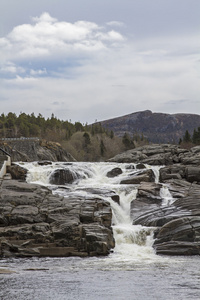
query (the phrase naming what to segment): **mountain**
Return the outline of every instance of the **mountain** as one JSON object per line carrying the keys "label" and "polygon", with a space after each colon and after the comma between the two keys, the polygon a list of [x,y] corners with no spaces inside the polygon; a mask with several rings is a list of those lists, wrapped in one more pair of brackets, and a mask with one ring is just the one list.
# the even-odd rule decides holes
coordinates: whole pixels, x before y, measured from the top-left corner
{"label": "mountain", "polygon": [[113,131],[115,135],[119,136],[123,136],[126,131],[131,137],[135,134],[139,134],[142,135],[150,141],[148,142],[159,143],[178,143],[179,139],[182,138],[187,129],[193,135],[193,130],[200,127],[200,115],[194,114],[179,113],[177,114],[155,113],[149,110],[142,111],[133,113],[123,116],[101,121],[102,128],[103,127]]}

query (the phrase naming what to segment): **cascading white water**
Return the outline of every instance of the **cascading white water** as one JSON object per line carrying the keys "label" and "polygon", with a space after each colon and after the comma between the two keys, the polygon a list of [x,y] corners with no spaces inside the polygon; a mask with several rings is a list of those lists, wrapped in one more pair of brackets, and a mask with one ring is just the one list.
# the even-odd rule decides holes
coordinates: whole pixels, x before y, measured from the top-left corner
{"label": "cascading white water", "polygon": [[167,186],[168,185],[164,185],[164,183],[160,191],[160,195],[163,200],[162,203],[163,206],[168,206],[172,204],[175,200],[172,196]]}
{"label": "cascading white water", "polygon": [[[113,191],[120,196],[120,206],[109,197],[105,199],[110,202],[113,213],[113,230],[116,246],[114,250],[114,254],[111,255],[113,259],[122,261],[127,260],[148,260],[150,261],[155,259],[155,254],[152,247],[153,241],[153,233],[154,229],[141,226],[142,225],[132,225],[132,221],[130,215],[130,202],[135,199],[137,191],[137,185],[123,185],[119,182],[132,174],[140,171],[135,169],[135,165],[133,163],[131,168],[127,168],[128,164],[106,163],[85,163],[81,162],[79,163],[73,163],[69,164],[61,163],[53,163],[50,165],[40,166],[36,163],[25,163],[25,167],[29,170],[27,178],[27,182],[38,183],[44,185],[49,185],[49,178],[54,170],[62,168],[68,168],[81,175],[79,181],[74,184],[67,185],[68,189],[63,191],[57,189],[56,193],[62,193],[63,196],[67,196],[70,193],[81,194],[87,197],[91,197],[91,189],[97,189]],[[122,174],[112,178],[106,176],[107,172],[117,167],[121,168]],[[153,167],[153,169],[156,179],[155,181],[158,182],[159,167]],[[169,195],[165,195],[162,191],[163,200]],[[147,168],[151,168],[150,166],[146,166]],[[100,197],[104,197],[101,193]]]}

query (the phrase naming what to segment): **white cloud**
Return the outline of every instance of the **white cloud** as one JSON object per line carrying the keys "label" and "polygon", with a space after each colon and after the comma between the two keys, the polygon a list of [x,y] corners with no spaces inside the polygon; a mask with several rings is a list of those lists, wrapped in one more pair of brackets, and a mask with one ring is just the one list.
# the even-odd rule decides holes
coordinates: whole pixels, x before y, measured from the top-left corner
{"label": "white cloud", "polygon": [[119,41],[123,41],[124,39],[124,37],[119,33],[113,30],[111,31],[110,31],[106,33],[104,33],[100,32],[96,34],[97,38],[98,38],[103,41],[112,41],[114,42]]}
{"label": "white cloud", "polygon": [[37,59],[45,57],[49,57],[52,55],[60,55],[65,56],[69,55],[74,55],[74,51],[81,51],[87,52],[103,50],[110,47],[113,42],[122,42],[123,38],[120,33],[113,31],[106,31],[106,29],[97,25],[96,23],[84,21],[79,21],[74,23],[64,22],[60,22],[56,19],[51,17],[48,13],[44,13],[39,17],[33,18],[35,24],[25,24],[15,27],[7,37],[0,39],[0,54],[10,59],[18,60],[29,59]]}
{"label": "white cloud", "polygon": [[49,23],[53,23],[57,22],[57,19],[50,16],[49,13],[45,12],[39,17],[33,17],[32,19],[35,23],[42,22]]}

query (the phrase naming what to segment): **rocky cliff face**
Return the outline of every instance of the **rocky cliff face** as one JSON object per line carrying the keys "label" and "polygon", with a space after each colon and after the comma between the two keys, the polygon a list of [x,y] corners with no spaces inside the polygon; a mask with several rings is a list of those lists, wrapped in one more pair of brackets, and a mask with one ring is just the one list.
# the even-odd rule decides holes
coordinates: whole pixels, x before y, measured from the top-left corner
{"label": "rocky cliff face", "polygon": [[146,111],[138,112],[108,120],[102,121],[101,125],[106,128],[113,131],[117,136],[123,136],[125,132],[131,136],[135,133],[143,134],[150,142],[157,143],[169,143],[173,142],[177,143],[183,136],[187,129],[192,134],[194,129],[200,127],[200,115],[190,114],[175,114],[153,113],[147,109]]}
{"label": "rocky cliff face", "polygon": [[1,141],[0,146],[11,155],[11,158],[12,162],[21,161],[26,161],[24,162],[33,161],[41,161],[45,160],[54,161],[75,161],[75,160],[71,154],[64,151],[60,145],[60,144],[44,140],[34,139],[36,140],[28,139],[21,139],[16,140],[13,140]]}

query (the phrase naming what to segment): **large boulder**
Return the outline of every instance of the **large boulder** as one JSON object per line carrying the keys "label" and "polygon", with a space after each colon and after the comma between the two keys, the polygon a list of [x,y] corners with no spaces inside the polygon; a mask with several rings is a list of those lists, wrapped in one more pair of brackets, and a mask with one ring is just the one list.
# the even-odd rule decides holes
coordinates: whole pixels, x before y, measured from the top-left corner
{"label": "large boulder", "polygon": [[7,173],[10,173],[11,174],[11,178],[14,179],[19,179],[25,181],[26,179],[27,173],[27,169],[24,168],[18,165],[14,164],[10,165],[12,166],[7,166]]}
{"label": "large boulder", "polygon": [[71,184],[72,183],[79,178],[80,178],[80,175],[72,170],[71,170],[67,168],[65,169],[56,169],[51,175],[49,179],[49,182],[50,184],[59,185]]}
{"label": "large boulder", "polygon": [[157,254],[176,255],[200,255],[200,216],[190,216],[176,219],[169,222],[162,227],[158,234],[154,243],[154,247]]}
{"label": "large boulder", "polygon": [[142,214],[150,210],[156,209],[161,206],[162,200],[161,196],[160,195],[160,190],[162,186],[163,185],[152,182],[142,182],[138,188],[137,194],[135,199],[131,201],[131,216],[133,220],[134,220]]}
{"label": "large boulder", "polygon": [[187,166],[186,169],[186,179],[187,181],[193,183],[191,182],[196,182],[200,183],[200,166]]}
{"label": "large boulder", "polygon": [[106,176],[110,178],[115,177],[121,174],[122,174],[122,172],[121,168],[117,167],[115,169],[114,167],[111,171],[107,172],[107,175]]}
{"label": "large boulder", "polygon": [[146,158],[148,157],[140,151],[133,149],[134,150],[129,150],[122,153],[118,154],[112,158],[111,158],[107,161],[111,162],[126,163],[137,163],[141,161]]}
{"label": "large boulder", "polygon": [[138,172],[131,175],[125,179],[124,179],[119,183],[124,184],[140,184],[142,182],[154,182],[155,178],[155,175],[152,169],[147,169],[143,171],[138,171]]}
{"label": "large boulder", "polygon": [[109,202],[98,197],[74,197],[70,195],[66,198],[53,194],[48,188],[16,180],[4,180],[1,185],[0,202],[0,256],[5,257],[13,256],[18,257],[45,256],[81,256],[79,257],[98,255],[107,255],[115,244],[111,227],[112,217],[112,212]]}
{"label": "large boulder", "polygon": [[174,165],[164,167],[159,170],[159,178],[160,182],[165,182],[170,180],[171,179],[184,179],[185,177],[185,166],[184,166],[180,164],[174,164]]}
{"label": "large boulder", "polygon": [[200,183],[200,166],[196,165],[189,165],[175,164],[173,165],[164,167],[159,170],[160,176],[160,181],[162,182],[166,182],[170,180],[171,179],[183,179],[191,183],[195,182]]}

